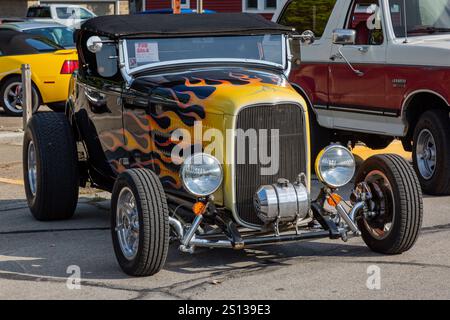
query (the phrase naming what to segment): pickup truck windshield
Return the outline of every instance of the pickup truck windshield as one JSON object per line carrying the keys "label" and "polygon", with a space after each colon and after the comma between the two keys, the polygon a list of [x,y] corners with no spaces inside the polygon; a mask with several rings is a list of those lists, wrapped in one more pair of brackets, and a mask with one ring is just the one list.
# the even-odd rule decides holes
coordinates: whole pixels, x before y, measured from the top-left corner
{"label": "pickup truck windshield", "polygon": [[212,60],[233,60],[237,59],[258,61],[275,64],[283,67],[284,61],[284,54],[283,35],[276,35],[229,36],[175,38],[149,39],[129,39],[126,41],[127,51],[127,63],[130,70],[145,66],[151,66],[156,64],[195,60],[205,61]]}
{"label": "pickup truck windshield", "polygon": [[[408,36],[421,36],[430,34],[445,33],[450,33],[450,0],[406,0],[406,15]],[[404,0],[389,0],[390,13],[396,37],[405,37],[404,15],[405,9],[403,8]]]}

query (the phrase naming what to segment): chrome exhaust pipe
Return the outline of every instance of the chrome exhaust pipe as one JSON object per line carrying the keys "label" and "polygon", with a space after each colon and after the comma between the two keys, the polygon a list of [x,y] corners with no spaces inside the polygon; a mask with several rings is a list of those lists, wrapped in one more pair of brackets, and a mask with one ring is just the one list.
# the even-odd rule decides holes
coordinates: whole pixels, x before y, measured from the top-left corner
{"label": "chrome exhaust pipe", "polygon": [[359,210],[363,209],[363,208],[365,204],[364,202],[357,202],[353,207],[349,215],[350,219],[355,222],[355,217]]}
{"label": "chrome exhaust pipe", "polygon": [[181,223],[181,222],[174,218],[170,217],[169,218],[169,225],[173,228],[177,235],[179,239],[179,240],[183,239],[184,235],[184,229],[182,224]]}

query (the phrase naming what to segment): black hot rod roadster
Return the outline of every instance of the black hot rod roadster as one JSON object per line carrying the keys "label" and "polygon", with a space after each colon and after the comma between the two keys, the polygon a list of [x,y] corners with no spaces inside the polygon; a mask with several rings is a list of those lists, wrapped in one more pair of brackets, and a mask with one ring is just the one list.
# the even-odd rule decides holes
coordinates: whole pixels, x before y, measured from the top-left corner
{"label": "black hot rod roadster", "polygon": [[[142,276],[155,274],[164,266],[170,241],[179,242],[180,251],[192,253],[196,247],[243,249],[250,246],[318,238],[347,239],[351,236],[361,236],[371,250],[387,254],[398,254],[410,249],[417,239],[422,218],[422,198],[417,177],[407,162],[396,155],[381,155],[370,158],[361,165],[355,177],[355,159],[348,148],[334,143],[321,151],[315,162],[315,172],[323,186],[317,199],[311,199],[311,179],[310,134],[307,104],[288,81],[289,72],[300,63],[300,41],[314,41],[309,34],[298,35],[292,30],[251,14],[200,15],[106,16],[88,20],[76,34],[80,62],[78,71],[72,78],[65,114],[39,113],[32,117],[26,129],[23,146],[25,189],[31,212],[37,220],[68,219],[73,215],[77,204],[79,187],[88,184],[112,192],[111,209],[111,231],[115,252],[121,268],[129,275]],[[336,191],[354,179],[354,189],[348,203]]]}

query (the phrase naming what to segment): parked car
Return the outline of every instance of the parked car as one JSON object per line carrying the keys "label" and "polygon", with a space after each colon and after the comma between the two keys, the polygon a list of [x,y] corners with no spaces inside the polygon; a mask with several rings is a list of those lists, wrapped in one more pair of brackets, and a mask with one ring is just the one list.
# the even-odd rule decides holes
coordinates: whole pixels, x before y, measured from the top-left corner
{"label": "parked car", "polygon": [[[290,0],[272,18],[282,24],[294,27],[300,32],[312,30],[317,38],[313,45],[305,45],[302,49],[302,64],[291,73],[290,80],[307,101],[314,118],[323,129],[317,128],[315,132],[323,137],[322,145],[331,140],[344,143],[362,141],[375,150],[388,146],[395,137],[401,138],[405,149],[413,152],[414,166],[424,191],[431,194],[450,194],[450,188],[450,24],[450,0],[423,1],[413,0],[406,1],[407,11],[402,0],[330,0],[312,1]],[[319,16],[311,15],[317,5],[321,8]]]}
{"label": "parked car", "polygon": [[30,64],[32,73],[32,95],[33,109],[36,111],[41,104],[46,104],[51,108],[55,110],[61,110],[64,106],[68,96],[69,81],[73,72],[78,66],[78,59],[76,50],[66,50],[45,38],[30,34],[23,33],[12,30],[0,29],[0,105],[7,114],[15,116],[22,116],[22,99],[21,64]]}
{"label": "parked car", "polygon": [[[268,21],[259,15],[238,13],[209,15],[156,15],[150,19],[144,15],[97,17],[86,22],[77,34],[77,48],[80,55],[80,69],[73,77],[66,113],[39,113],[34,115],[26,128],[23,147],[25,190],[32,214],[39,220],[69,219],[75,212],[79,187],[89,182],[99,188],[112,192],[111,230],[115,254],[122,269],[129,275],[142,276],[156,274],[165,264],[170,239],[180,242],[180,251],[192,253],[196,247],[242,249],[251,246],[319,238],[343,239],[360,234],[373,251],[388,254],[398,254],[410,249],[417,239],[422,219],[422,202],[420,186],[412,168],[403,158],[393,155],[374,156],[363,163],[356,177],[352,205],[342,202],[336,190],[352,180],[355,170],[355,159],[346,147],[334,144],[326,147],[316,160],[316,170],[324,187],[316,200],[311,199],[308,110],[305,101],[290,85],[286,76],[300,53],[291,54],[289,44],[299,41],[291,29]],[[271,163],[251,158],[269,148],[273,151]]]}
{"label": "parked car", "polygon": [[65,25],[69,27],[78,28],[86,21],[96,16],[93,12],[83,7],[78,5],[60,4],[50,4],[48,5],[38,5],[29,7],[27,13],[27,17],[28,19],[40,22],[56,22]]}
{"label": "parked car", "polygon": [[[165,9],[158,9],[146,10],[139,13],[141,14],[173,14],[173,12],[174,12],[172,8],[167,8]],[[181,10],[181,14],[193,14],[197,13],[197,10],[193,9],[183,8]],[[203,10],[204,15],[205,14],[209,14],[216,13],[216,11],[210,10]]]}
{"label": "parked car", "polygon": [[9,29],[30,34],[41,36],[46,38],[60,46],[66,49],[71,49],[75,48],[75,44],[73,36],[75,29],[67,27],[64,25],[57,23],[46,23],[30,21],[24,22],[7,23],[0,25],[0,29]]}
{"label": "parked car", "polygon": [[4,23],[17,22],[22,22],[27,20],[25,18],[13,17],[0,17],[0,25]]}

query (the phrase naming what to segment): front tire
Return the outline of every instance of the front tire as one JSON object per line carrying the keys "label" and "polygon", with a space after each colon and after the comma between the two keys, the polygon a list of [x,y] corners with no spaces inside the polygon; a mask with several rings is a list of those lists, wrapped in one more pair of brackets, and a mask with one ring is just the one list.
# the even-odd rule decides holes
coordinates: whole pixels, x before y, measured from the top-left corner
{"label": "front tire", "polygon": [[449,111],[441,110],[431,110],[424,113],[420,118],[414,132],[413,145],[413,164],[424,192],[433,195],[446,195],[450,194],[450,126]]}
{"label": "front tire", "polygon": [[111,230],[114,249],[119,265],[126,274],[133,276],[148,276],[153,275],[160,271],[165,263],[169,245],[169,212],[165,194],[160,180],[152,171],[144,169],[132,169],[120,174],[113,188],[112,199]]}
{"label": "front tire", "polygon": [[371,218],[360,216],[358,220],[358,226],[362,234],[362,238],[370,249],[376,252],[386,254],[399,254],[408,250],[413,246],[417,239],[422,222],[423,210],[422,196],[419,181],[410,164],[400,156],[391,154],[373,156],[363,163],[357,174],[355,184],[365,181],[368,185],[372,194],[372,200],[375,206],[372,210],[379,214]]}
{"label": "front tire", "polygon": [[26,197],[32,214],[38,220],[44,221],[68,219],[73,216],[78,201],[79,179],[77,155],[75,141],[71,127],[65,115],[48,112],[34,114],[28,124],[24,135],[23,150],[23,168]]}

